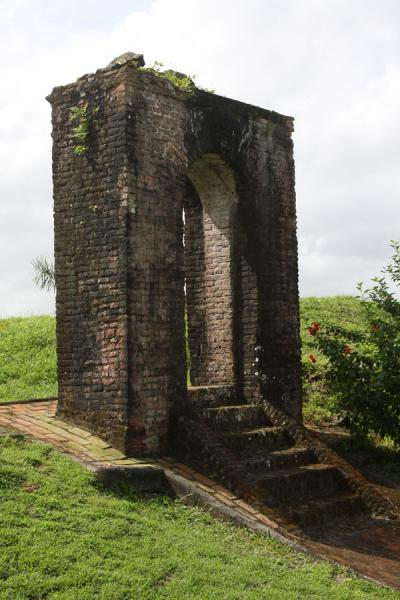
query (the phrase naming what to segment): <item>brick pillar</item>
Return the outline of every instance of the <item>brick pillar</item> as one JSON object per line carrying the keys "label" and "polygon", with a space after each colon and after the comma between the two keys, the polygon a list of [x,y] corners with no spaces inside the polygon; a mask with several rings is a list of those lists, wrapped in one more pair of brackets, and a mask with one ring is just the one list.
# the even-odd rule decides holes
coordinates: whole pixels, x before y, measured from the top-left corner
{"label": "brick pillar", "polygon": [[[131,455],[157,454],[166,448],[170,404],[186,394],[186,370],[184,348],[184,301],[182,227],[182,212],[186,165],[182,123],[184,108],[181,95],[171,86],[165,90],[165,82],[149,74],[138,71],[134,64],[102,70],[74,83],[54,90],[49,98],[53,109],[53,160],[57,329],[59,394],[58,415],[93,431]],[[77,107],[88,122],[86,151],[76,154],[76,146],[83,143],[74,137],[73,128],[80,124],[70,118]]]}

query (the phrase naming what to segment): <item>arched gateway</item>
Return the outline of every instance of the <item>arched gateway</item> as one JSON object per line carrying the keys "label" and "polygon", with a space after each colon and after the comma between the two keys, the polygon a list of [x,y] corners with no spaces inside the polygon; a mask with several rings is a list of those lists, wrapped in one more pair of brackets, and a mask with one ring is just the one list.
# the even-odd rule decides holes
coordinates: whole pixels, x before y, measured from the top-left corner
{"label": "arched gateway", "polygon": [[[296,223],[291,118],[196,89],[183,91],[166,78],[141,68],[142,59],[129,53],[126,58],[70,84],[53,90],[49,98],[53,111],[53,162],[59,395],[58,414],[96,433],[130,455],[151,455],[165,450],[176,421],[189,396],[222,386],[240,402],[257,403],[261,395],[254,373],[254,347],[263,347],[264,392],[269,400],[300,420],[301,414],[299,351]],[[187,384],[185,328],[188,334],[192,390]]]}

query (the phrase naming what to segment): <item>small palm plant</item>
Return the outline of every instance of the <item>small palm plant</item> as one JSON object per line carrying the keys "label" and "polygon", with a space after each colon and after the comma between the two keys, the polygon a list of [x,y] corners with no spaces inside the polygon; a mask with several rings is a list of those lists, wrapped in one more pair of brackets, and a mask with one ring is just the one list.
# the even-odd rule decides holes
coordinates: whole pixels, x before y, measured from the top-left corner
{"label": "small palm plant", "polygon": [[32,264],[34,271],[34,282],[39,289],[43,289],[49,291],[55,291],[56,287],[55,280],[55,272],[54,263],[47,260],[46,258],[41,257],[33,260]]}

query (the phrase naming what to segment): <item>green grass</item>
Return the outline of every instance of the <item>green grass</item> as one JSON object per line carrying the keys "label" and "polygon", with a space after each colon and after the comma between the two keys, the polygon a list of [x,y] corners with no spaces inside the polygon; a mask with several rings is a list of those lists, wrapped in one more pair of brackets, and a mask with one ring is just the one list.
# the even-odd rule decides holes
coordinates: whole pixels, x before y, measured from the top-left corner
{"label": "green grass", "polygon": [[0,319],[0,402],[52,396],[57,395],[56,356],[55,343],[55,318],[50,316],[42,316],[38,317]]}
{"label": "green grass", "polygon": [[[399,594],[354,578],[346,571],[324,562],[316,562],[270,539],[216,520],[204,511],[183,506],[180,502],[167,497],[138,496],[128,489],[108,491],[96,484],[93,474],[45,445],[33,443],[21,437],[0,436],[0,600],[118,600],[197,599],[201,600],[284,599],[400,599]],[[0,320],[0,402],[57,394],[54,317],[32,317]],[[358,301],[352,298],[306,299],[301,300],[303,351],[303,361],[311,351],[306,327],[310,322],[340,319],[351,327],[362,326]],[[323,373],[323,363],[317,366]]]}
{"label": "green grass", "polygon": [[352,577],[346,570],[335,567],[326,562],[316,562],[273,540],[215,519],[209,514],[199,509],[189,508],[168,497],[138,496],[128,491],[108,491],[96,485],[93,474],[45,445],[30,442],[25,439],[5,436],[0,439],[0,600],[155,600],[159,599],[240,600],[255,599],[297,600],[400,599],[400,594]]}

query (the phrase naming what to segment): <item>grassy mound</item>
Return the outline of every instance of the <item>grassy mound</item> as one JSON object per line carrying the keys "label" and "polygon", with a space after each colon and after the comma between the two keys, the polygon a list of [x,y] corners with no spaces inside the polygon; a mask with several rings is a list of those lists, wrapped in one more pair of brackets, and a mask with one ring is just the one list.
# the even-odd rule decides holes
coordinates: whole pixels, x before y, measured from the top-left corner
{"label": "grassy mound", "polygon": [[55,318],[50,316],[42,316],[38,317],[0,319],[0,402],[52,396],[57,395],[56,353],[55,344]]}
{"label": "grassy mound", "polygon": [[174,599],[253,600],[264,599],[306,600],[389,599],[399,598],[399,594],[352,577],[346,570],[337,568],[326,562],[316,562],[273,540],[217,520],[203,510],[185,507],[178,501],[165,497],[138,496],[128,489],[108,491],[96,484],[92,473],[43,444],[32,443],[22,438],[0,437],[0,600],[7,600],[99,600],[141,600]]}

